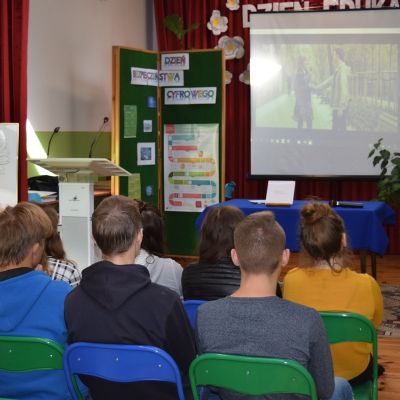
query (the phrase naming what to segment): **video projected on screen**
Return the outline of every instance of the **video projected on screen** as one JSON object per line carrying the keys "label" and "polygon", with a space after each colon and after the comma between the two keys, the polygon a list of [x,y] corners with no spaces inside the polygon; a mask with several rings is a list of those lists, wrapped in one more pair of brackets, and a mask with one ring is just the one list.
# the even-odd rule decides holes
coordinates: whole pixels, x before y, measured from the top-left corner
{"label": "video projected on screen", "polygon": [[379,172],[367,157],[373,145],[382,137],[384,145],[393,152],[400,150],[400,9],[390,10],[273,13],[255,14],[250,17],[251,149],[251,175],[280,176],[349,176],[377,176]]}
{"label": "video projected on screen", "polygon": [[283,44],[275,46],[262,46],[260,54],[277,62],[282,66],[275,76],[260,86],[256,86],[254,95],[256,100],[255,121],[257,127],[307,129],[324,129],[379,132],[396,132],[399,126],[398,113],[398,70],[399,50],[397,44]]}

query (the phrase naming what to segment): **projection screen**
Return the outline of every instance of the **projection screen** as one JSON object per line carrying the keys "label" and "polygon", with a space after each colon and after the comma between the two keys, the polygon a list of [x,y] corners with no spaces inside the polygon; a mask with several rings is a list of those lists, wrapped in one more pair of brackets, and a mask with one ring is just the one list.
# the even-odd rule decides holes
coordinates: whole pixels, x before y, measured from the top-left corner
{"label": "projection screen", "polygon": [[400,151],[400,113],[399,108],[400,90],[399,75],[400,53],[400,9],[380,10],[264,13],[250,15],[251,144],[251,175],[274,177],[369,177],[378,175],[379,171],[367,157],[372,145],[382,136],[385,147],[393,151]]}

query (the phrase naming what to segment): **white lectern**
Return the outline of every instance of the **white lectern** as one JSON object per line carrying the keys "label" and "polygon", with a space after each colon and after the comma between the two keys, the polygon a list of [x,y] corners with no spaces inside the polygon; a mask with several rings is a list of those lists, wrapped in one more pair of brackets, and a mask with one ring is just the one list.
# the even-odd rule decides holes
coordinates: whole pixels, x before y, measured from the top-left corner
{"label": "white lectern", "polygon": [[29,159],[27,160],[54,173],[59,175],[59,205],[60,233],[68,258],[76,262],[81,270],[92,264],[95,260],[94,244],[92,239],[91,226],[91,217],[94,210],[94,191],[92,182],[74,182],[78,175],[91,176],[131,176],[129,172],[106,159],[98,158],[49,158],[45,159]]}

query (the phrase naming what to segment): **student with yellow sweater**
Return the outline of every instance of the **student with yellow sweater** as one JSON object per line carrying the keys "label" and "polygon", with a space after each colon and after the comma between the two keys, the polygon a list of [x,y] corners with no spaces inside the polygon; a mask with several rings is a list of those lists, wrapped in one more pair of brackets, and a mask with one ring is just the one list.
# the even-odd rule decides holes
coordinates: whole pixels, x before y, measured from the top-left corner
{"label": "student with yellow sweater", "polygon": [[[300,238],[304,254],[308,260],[307,267],[293,269],[288,272],[284,280],[284,298],[314,308],[319,311],[345,311],[361,314],[370,319],[377,328],[383,319],[383,298],[378,284],[370,275],[357,273],[345,267],[348,252],[346,235],[343,220],[325,203],[311,203],[304,206],[301,211],[300,228]],[[335,375],[345,378],[353,384],[358,384],[364,382],[372,377],[371,345],[364,343],[344,343],[331,346]]]}

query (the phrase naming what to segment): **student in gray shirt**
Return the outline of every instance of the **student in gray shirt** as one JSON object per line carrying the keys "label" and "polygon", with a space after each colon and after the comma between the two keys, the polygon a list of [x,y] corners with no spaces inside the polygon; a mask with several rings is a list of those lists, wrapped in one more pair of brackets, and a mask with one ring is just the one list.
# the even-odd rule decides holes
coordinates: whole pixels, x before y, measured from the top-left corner
{"label": "student in gray shirt", "polygon": [[[275,294],[276,286],[282,267],[286,265],[289,259],[289,250],[285,249],[285,234],[271,212],[253,213],[237,225],[234,235],[234,248],[231,252],[233,263],[240,267],[242,279],[239,289],[229,297],[203,304],[198,310],[196,334],[200,353],[210,352],[241,355],[292,359],[303,365],[312,375],[316,384],[319,399],[352,400],[352,391],[348,382],[340,378],[334,379],[330,350],[322,320],[318,313],[313,309],[278,298]],[[245,396],[234,392],[220,389],[217,395],[224,400],[273,398],[274,399],[293,399],[297,396],[279,395],[264,397]]]}

